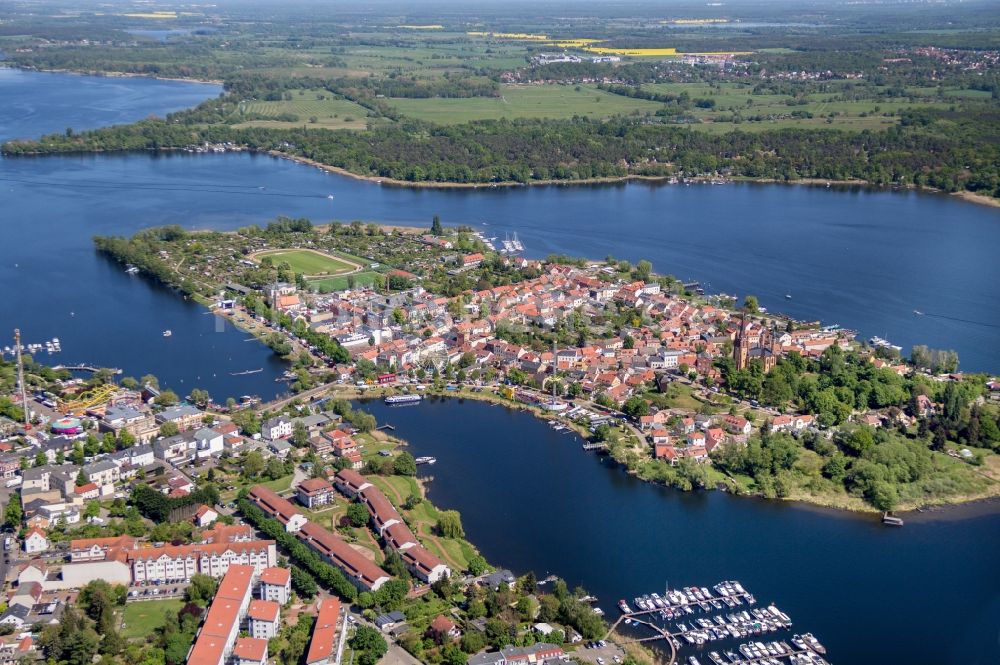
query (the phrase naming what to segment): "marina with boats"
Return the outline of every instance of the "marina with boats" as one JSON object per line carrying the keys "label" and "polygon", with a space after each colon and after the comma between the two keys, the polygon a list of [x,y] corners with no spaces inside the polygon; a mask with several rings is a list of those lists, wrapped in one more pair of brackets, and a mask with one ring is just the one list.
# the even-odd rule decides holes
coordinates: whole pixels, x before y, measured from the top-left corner
{"label": "marina with boats", "polygon": [[[773,604],[756,608],[757,599],[737,581],[723,581],[710,588],[692,586],[679,589],[665,589],[663,595],[655,592],[633,598],[631,606],[624,598],[617,603],[622,614],[609,630],[609,637],[623,624],[628,628],[652,630],[653,635],[638,637],[618,634],[626,642],[666,641],[671,654],[670,663],[678,662],[680,650],[703,649],[708,643],[721,645],[707,654],[687,655],[687,665],[701,665],[708,662],[718,665],[783,665],[825,665],[826,648],[810,633],[796,634],[782,638],[777,636],[791,630],[793,623],[790,617]],[[778,638],[759,642],[755,637],[772,634]],[[732,648],[725,648],[727,642],[739,642]]]}
{"label": "marina with boats", "polygon": [[38,343],[17,344],[0,348],[0,358],[8,355],[13,358],[17,353],[19,345],[21,353],[32,354],[37,354],[44,351],[50,354],[61,352],[61,343],[58,337]]}

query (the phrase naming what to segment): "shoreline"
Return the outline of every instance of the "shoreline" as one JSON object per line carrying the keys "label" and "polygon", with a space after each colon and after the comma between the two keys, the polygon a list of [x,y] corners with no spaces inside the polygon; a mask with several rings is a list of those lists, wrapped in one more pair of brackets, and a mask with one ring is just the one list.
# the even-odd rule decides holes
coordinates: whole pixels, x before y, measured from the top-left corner
{"label": "shoreline", "polygon": [[[231,150],[225,152],[244,152],[254,155],[266,155],[272,158],[286,160],[359,181],[383,186],[423,190],[457,190],[504,189],[545,186],[565,187],[607,185],[626,185],[630,183],[648,183],[652,185],[670,184],[669,180],[676,176],[654,176],[634,174],[571,180],[534,180],[523,183],[511,181],[488,183],[464,183],[450,182],[408,181],[378,176],[358,174],[343,168],[330,165],[305,157],[274,150],[260,150],[243,147],[238,150]],[[966,202],[993,208],[1000,208],[1000,199],[969,191],[963,191],[947,194],[938,189],[911,185],[877,186],[862,180],[831,180],[808,178],[787,181],[768,178],[729,177],[724,183],[821,187],[856,187],[876,191],[910,191],[925,194],[955,197]],[[55,152],[25,152],[11,155],[0,152],[0,156],[8,158],[40,158],[71,155],[84,155],[185,152],[183,147],[161,147],[130,150],[108,150],[98,149]],[[707,176],[687,177],[688,183],[704,184],[718,179]],[[210,84],[214,82],[144,76],[139,74],[130,76],[163,80],[184,81]]]}
{"label": "shoreline", "polygon": [[[626,184],[633,182],[644,182],[652,184],[667,184],[673,176],[653,176],[634,174],[572,180],[534,180],[523,183],[512,181],[489,183],[458,183],[452,182],[408,181],[384,177],[358,174],[343,168],[324,164],[313,159],[274,150],[251,152],[260,152],[279,159],[284,159],[356,180],[381,185],[419,190],[424,189],[490,189],[547,186],[563,187]],[[877,186],[860,179],[832,180],[816,178],[802,178],[794,180],[782,180],[767,178],[730,177],[726,179],[726,183],[765,184],[822,187],[861,187],[874,191],[912,191],[928,194],[947,195],[938,189],[908,185]],[[1000,199],[968,191],[959,191],[948,195],[972,203],[1000,209]],[[697,176],[686,179],[701,184],[715,180],[707,176]]]}
{"label": "shoreline", "polygon": [[[928,517],[919,520],[918,516],[932,515],[940,519],[963,519],[972,515],[945,515],[956,511],[1000,512],[1000,490],[995,494],[963,498],[959,497],[945,498],[931,503],[902,506],[893,512],[920,521],[929,521]],[[726,490],[725,493],[737,498],[746,498],[779,504],[796,506],[823,512],[829,511],[841,517],[851,515],[859,517],[877,516],[883,512],[870,506],[851,507],[834,500],[826,501],[820,496],[799,495],[791,497],[770,499],[757,494],[739,494]],[[549,415],[545,412],[526,404],[511,402],[491,392],[475,393],[459,392],[453,395],[434,393],[425,394],[425,399],[431,397],[474,401],[524,412],[543,422],[554,421],[566,426],[582,439],[587,440],[586,429],[574,422],[560,418],[555,414]],[[377,400],[396,391],[384,389],[360,393],[351,386],[343,386],[355,396],[348,398],[360,401]],[[618,469],[641,482],[677,491],[682,490],[641,478],[637,473],[616,462]],[[697,491],[723,491],[716,487],[707,487]],[[401,442],[407,441],[397,435],[392,435]],[[339,386],[332,386],[330,392],[336,392]],[[849,500],[854,497],[843,497]]]}
{"label": "shoreline", "polygon": [[142,78],[155,80],[224,86],[225,82],[221,80],[212,80],[178,77],[170,77],[130,72],[90,71],[84,71],[68,69],[33,68],[0,60],[0,67],[28,72],[43,73],[65,74],[79,76],[87,76],[107,78]]}

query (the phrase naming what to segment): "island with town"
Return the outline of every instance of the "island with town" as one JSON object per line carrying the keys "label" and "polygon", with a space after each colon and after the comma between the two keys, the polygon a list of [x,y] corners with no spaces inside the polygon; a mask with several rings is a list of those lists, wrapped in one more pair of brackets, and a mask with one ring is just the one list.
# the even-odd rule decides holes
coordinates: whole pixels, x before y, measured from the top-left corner
{"label": "island with town", "polygon": [[[17,341],[0,365],[0,446],[7,601],[0,618],[0,663],[44,656],[53,662],[88,663],[106,657],[153,665],[373,664],[377,662],[511,665],[572,660],[600,665],[676,658],[678,646],[732,637],[752,640],[736,651],[705,655],[716,663],[822,663],[824,650],[810,633],[769,641],[753,635],[788,629],[792,621],[774,605],[763,610],[736,581],[682,589],[620,602],[623,617],[610,626],[592,597],[555,577],[517,576],[467,542],[460,515],[428,501],[415,457],[365,409],[365,400],[409,403],[461,397],[529,411],[641,479],[690,491],[715,490],[877,513],[889,525],[903,524],[894,511],[994,497],[1000,485],[1000,382],[988,375],[959,373],[955,353],[916,346],[906,358],[885,340],[858,341],[854,332],[771,313],[754,298],[704,293],[700,286],[654,272],[649,262],[524,257],[514,238],[497,249],[492,238],[466,227],[420,229],[280,219],[232,232],[193,232],[174,227],[148,229],[131,238],[96,238],[96,248],[122,267],[173,288],[259,339],[288,362],[287,393],[269,402],[252,395],[219,399],[196,387],[183,397],[151,375],[125,378],[98,366],[85,371],[48,366]],[[665,656],[618,637],[619,622],[653,628],[670,648]],[[681,628],[663,626],[693,612],[707,613]]]}

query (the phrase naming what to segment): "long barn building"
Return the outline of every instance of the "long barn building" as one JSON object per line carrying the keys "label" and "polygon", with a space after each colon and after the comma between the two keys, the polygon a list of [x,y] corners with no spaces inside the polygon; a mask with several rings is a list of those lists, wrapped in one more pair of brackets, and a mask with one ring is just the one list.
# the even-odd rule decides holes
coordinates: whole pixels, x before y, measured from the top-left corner
{"label": "long barn building", "polygon": [[451,569],[423,546],[382,491],[365,480],[364,476],[351,469],[342,469],[337,475],[335,484],[346,496],[360,500],[369,511],[373,528],[386,545],[398,553],[410,572],[419,579],[429,584],[451,575]]}
{"label": "long barn building", "polygon": [[[391,578],[389,574],[363,556],[335,534],[317,524],[308,521],[299,509],[278,494],[266,487],[258,485],[252,488],[248,497],[269,516],[282,522],[288,530],[319,555],[323,560],[339,569],[356,587],[363,591],[374,591]],[[288,525],[295,525],[295,529],[288,529]]]}

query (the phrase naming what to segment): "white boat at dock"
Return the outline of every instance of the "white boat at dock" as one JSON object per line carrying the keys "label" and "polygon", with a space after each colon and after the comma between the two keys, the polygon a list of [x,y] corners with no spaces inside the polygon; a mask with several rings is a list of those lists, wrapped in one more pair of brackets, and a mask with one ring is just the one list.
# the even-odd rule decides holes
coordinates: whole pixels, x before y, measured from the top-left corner
{"label": "white boat at dock", "polygon": [[415,458],[415,463],[418,465],[433,465],[437,461],[435,457],[427,456],[423,456]]}

